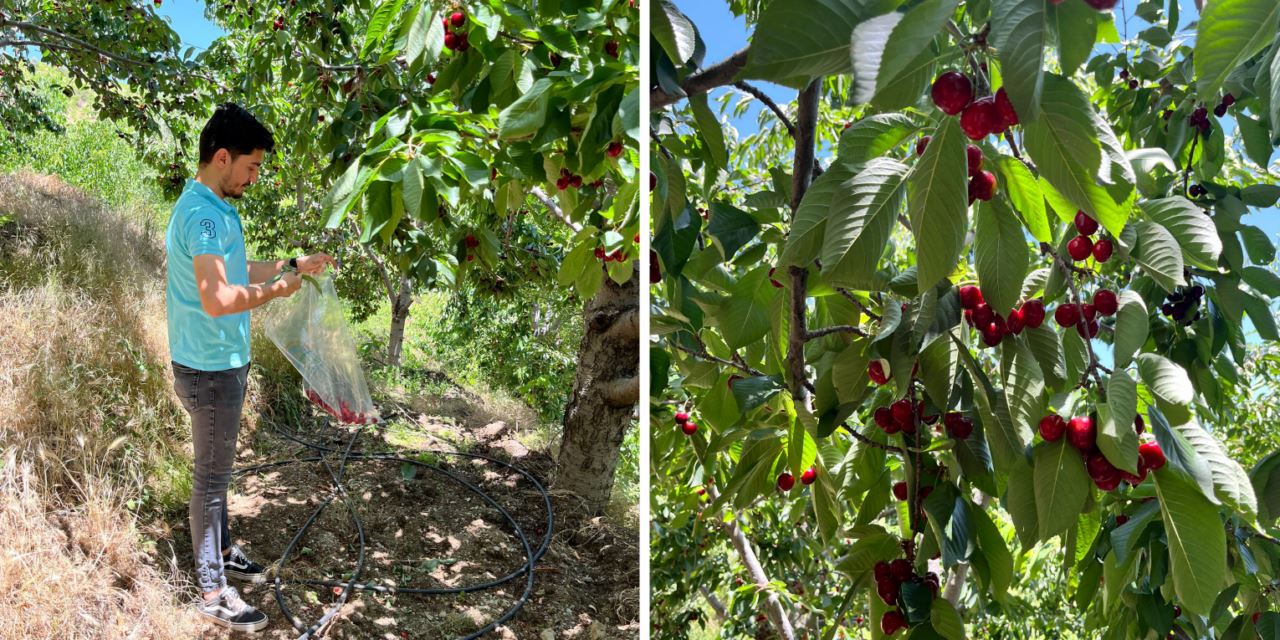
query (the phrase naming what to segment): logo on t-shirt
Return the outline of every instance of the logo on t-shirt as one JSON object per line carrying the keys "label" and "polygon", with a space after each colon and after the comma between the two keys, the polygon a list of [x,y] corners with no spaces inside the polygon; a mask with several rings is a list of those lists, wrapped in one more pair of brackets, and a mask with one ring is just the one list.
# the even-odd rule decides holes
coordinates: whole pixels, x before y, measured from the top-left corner
{"label": "logo on t-shirt", "polygon": [[212,239],[216,236],[214,220],[209,219],[205,219],[200,222],[200,224],[203,229],[201,236],[207,239]]}

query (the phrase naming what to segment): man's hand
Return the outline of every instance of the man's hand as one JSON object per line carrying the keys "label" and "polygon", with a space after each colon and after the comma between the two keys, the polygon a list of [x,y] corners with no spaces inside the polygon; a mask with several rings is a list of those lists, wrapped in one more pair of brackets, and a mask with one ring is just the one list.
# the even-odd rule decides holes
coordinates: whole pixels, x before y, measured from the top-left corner
{"label": "man's hand", "polygon": [[273,288],[278,288],[277,293],[277,297],[289,297],[299,289],[303,281],[298,273],[287,271],[282,273],[280,278],[277,282],[273,284]]}
{"label": "man's hand", "polygon": [[323,253],[310,255],[297,258],[298,272],[305,275],[316,275],[321,273],[326,265],[332,265],[336,270],[338,262],[332,257]]}

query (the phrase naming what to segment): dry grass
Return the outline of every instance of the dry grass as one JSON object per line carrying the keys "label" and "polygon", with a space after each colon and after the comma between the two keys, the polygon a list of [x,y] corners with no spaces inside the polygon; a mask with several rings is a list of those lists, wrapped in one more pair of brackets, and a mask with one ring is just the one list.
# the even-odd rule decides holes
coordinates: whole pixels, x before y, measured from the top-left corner
{"label": "dry grass", "polygon": [[190,638],[198,628],[185,605],[189,587],[181,570],[150,564],[129,501],[159,511],[185,500],[188,454],[181,412],[171,394],[163,292],[163,247],[152,215],[144,211],[111,211],[54,177],[20,174],[0,177],[0,251],[0,445],[4,451],[0,479],[0,538],[6,542],[0,560],[0,638]]}

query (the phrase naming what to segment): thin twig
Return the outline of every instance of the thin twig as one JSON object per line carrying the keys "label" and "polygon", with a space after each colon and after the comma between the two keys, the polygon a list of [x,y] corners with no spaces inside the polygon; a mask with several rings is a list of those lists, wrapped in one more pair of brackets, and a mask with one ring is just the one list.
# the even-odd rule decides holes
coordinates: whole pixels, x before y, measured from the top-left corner
{"label": "thin twig", "polygon": [[843,287],[836,287],[836,291],[841,295],[847,299],[859,309],[861,313],[879,322],[881,320],[881,316],[871,311],[858,300],[856,298],[853,294]]}
{"label": "thin twig", "polygon": [[768,96],[762,91],[744,81],[733,82],[733,86],[751,95],[763,103],[767,107],[774,112],[786,128],[790,137],[794,139],[796,136],[796,128],[782,109]]}
{"label": "thin twig", "polygon": [[846,422],[842,422],[840,426],[847,430],[857,440],[867,445],[887,451],[894,452],[904,456],[908,453],[903,449],[896,446],[878,442],[866,437],[851,426]]}
{"label": "thin twig", "polygon": [[701,352],[700,352],[678,344],[674,346],[678,349],[699,358],[717,363],[734,368],[749,374],[762,377],[767,376],[764,372],[755,369],[748,366],[742,365],[713,355],[706,351],[705,346]]}
{"label": "thin twig", "polygon": [[853,333],[862,337],[869,337],[862,329],[849,325],[834,325],[811,331],[807,331],[804,335],[804,340],[809,341],[826,336],[843,332]]}
{"label": "thin twig", "polygon": [[548,210],[558,219],[576,233],[581,231],[581,227],[569,219],[555,202],[544,192],[538,187],[534,187],[530,189],[530,193],[547,207]]}

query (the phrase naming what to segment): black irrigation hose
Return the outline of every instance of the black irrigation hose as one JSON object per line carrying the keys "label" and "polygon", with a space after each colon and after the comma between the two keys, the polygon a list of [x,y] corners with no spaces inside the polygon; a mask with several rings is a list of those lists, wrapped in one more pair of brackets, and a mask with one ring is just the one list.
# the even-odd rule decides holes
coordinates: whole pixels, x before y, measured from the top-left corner
{"label": "black irrigation hose", "polygon": [[[539,481],[525,470],[500,460],[479,454],[428,449],[428,453],[480,459],[505,467],[522,475],[537,489],[543,499],[547,514],[546,528],[540,545],[536,551],[531,548],[527,536],[512,515],[479,487],[436,465],[398,456],[396,452],[352,452],[352,448],[361,433],[357,428],[343,451],[336,474],[323,455],[272,462],[234,470],[236,476],[300,462],[321,462],[330,475],[334,490],[316,509],[293,537],[279,560],[274,583],[275,596],[279,607],[294,628],[303,633],[298,640],[311,638],[330,621],[343,606],[349,593],[354,589],[368,590],[382,593],[411,593],[429,595],[468,593],[485,590],[504,584],[522,575],[526,576],[524,592],[518,600],[499,617],[484,627],[460,639],[467,640],[477,639],[514,617],[529,599],[532,592],[534,565],[547,552],[553,532],[554,514],[549,494]],[[366,542],[362,523],[341,482],[347,464],[349,460],[368,461],[395,461],[412,464],[434,471],[462,485],[479,496],[502,515],[512,527],[524,550],[526,560],[519,568],[500,578],[481,584],[452,588],[429,588],[395,587],[357,582],[363,572]],[[296,580],[282,581],[280,575],[293,549],[322,513],[337,497],[341,497],[357,529],[359,541],[359,554],[356,568],[350,579],[344,582],[325,580]],[[285,603],[282,588],[284,583],[343,587],[337,602],[318,620],[309,626],[297,619]],[[277,427],[275,432],[319,453],[335,453],[340,450],[306,441]]]}

